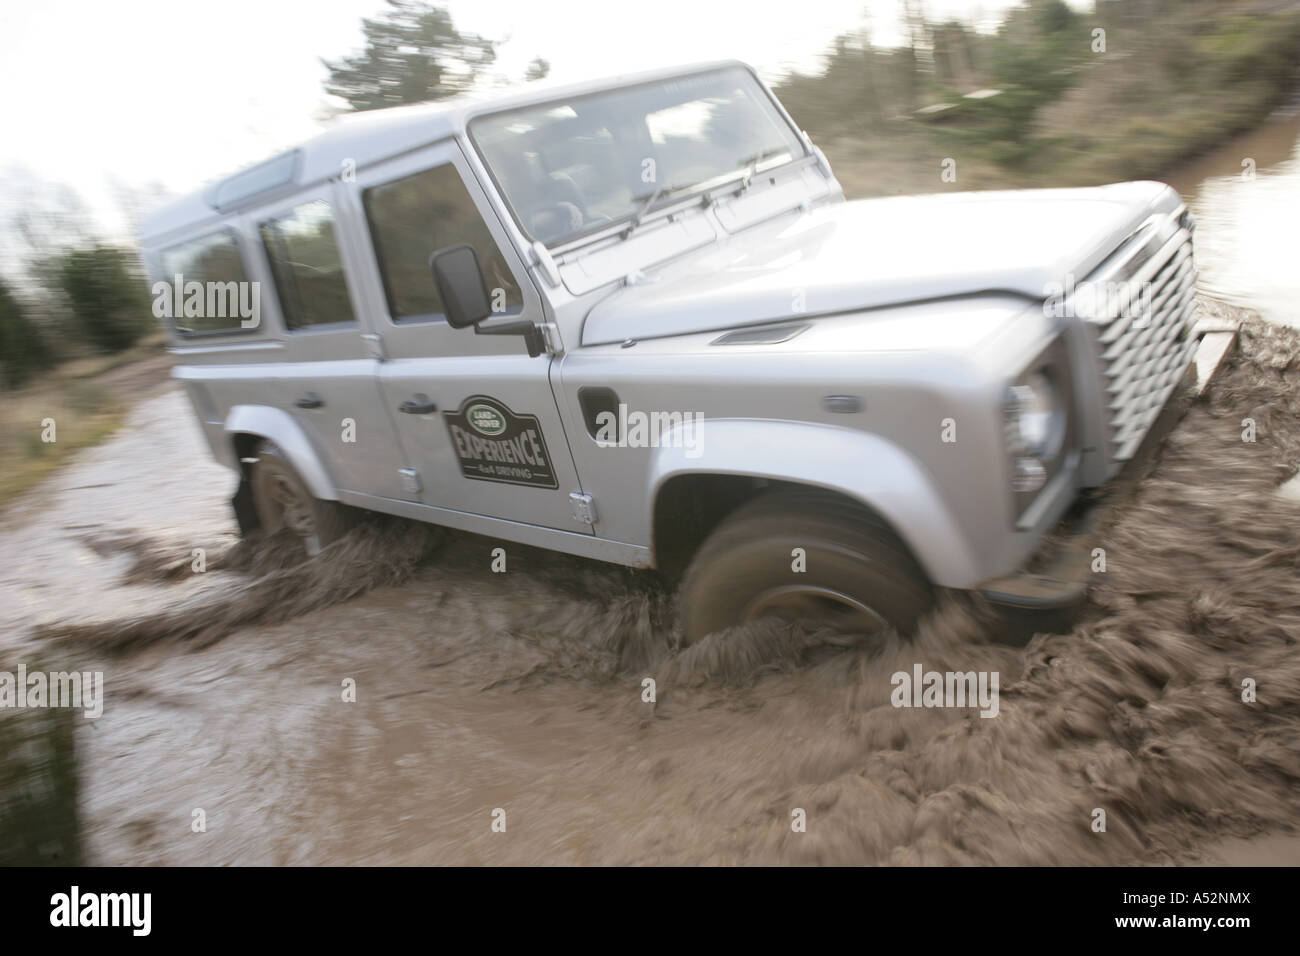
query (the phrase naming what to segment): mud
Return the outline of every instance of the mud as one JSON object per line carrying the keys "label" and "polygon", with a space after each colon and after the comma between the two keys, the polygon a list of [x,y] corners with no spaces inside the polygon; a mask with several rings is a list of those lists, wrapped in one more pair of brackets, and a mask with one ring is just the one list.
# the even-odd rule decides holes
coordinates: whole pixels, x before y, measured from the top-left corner
{"label": "mud", "polygon": [[[1198,861],[1217,847],[1295,840],[1300,774],[1300,504],[1274,493],[1300,459],[1300,336],[1251,323],[1232,366],[1188,413],[1102,543],[1108,557],[1084,621],[1073,631],[1011,646],[997,617],[968,596],[948,595],[914,638],[873,641],[810,626],[748,625],[682,649],[670,594],[653,575],[390,520],[368,523],[312,561],[295,561],[277,541],[240,545],[222,511],[230,478],[207,463],[183,402],[172,392],[140,408],[129,431],[65,477],[0,534],[12,631],[5,652],[106,672],[105,716],[77,724],[83,857],[90,863],[569,863],[1112,864]],[[891,675],[920,663],[928,671],[998,671],[1001,683],[999,716],[983,719],[974,710],[893,708]],[[176,469],[157,469],[159,421]],[[189,518],[166,511],[173,495],[195,503]],[[496,546],[507,548],[507,572],[488,570]],[[1257,442],[1242,442],[1244,417],[1258,420]],[[193,548],[205,548],[208,571],[192,572]],[[795,808],[806,812],[807,832],[791,830]],[[491,830],[496,808],[506,811],[506,833]],[[1257,701],[1242,702],[1245,679],[1256,681]],[[1106,832],[1093,832],[1094,810],[1106,811]],[[643,700],[645,678],[656,680],[656,702]],[[194,810],[203,810],[207,832],[193,832]],[[356,702],[343,701],[345,682],[355,681]]]}
{"label": "mud", "polygon": [[[38,640],[53,647],[77,646],[103,653],[120,653],[163,641],[194,642],[201,646],[219,639],[241,626],[288,621],[321,607],[341,603],[379,586],[400,584],[443,537],[439,529],[430,526],[383,521],[376,519],[323,550],[318,560],[304,560],[300,545],[288,531],[268,538],[242,541],[209,556],[204,548],[203,571],[230,571],[241,576],[227,587],[173,602],[162,612],[113,622],[95,622],[38,628]],[[135,559],[121,580],[127,585],[153,581],[168,583],[197,572],[192,550],[174,553],[136,536],[88,535],[86,544],[100,554],[126,550]]]}

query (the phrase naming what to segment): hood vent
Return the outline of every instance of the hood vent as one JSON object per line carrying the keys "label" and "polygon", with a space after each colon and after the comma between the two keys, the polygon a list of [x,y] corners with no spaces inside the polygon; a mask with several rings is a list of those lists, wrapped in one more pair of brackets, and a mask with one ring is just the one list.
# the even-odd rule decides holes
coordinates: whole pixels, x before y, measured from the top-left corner
{"label": "hood vent", "polygon": [[778,344],[792,339],[810,327],[806,322],[801,324],[787,324],[751,329],[739,330],[727,333],[708,343],[713,346],[736,345],[755,345]]}

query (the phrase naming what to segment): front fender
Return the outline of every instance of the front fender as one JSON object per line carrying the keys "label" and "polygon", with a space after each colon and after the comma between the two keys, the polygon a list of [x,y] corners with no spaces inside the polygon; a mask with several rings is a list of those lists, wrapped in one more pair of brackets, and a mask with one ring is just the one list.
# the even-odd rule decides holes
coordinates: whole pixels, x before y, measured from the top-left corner
{"label": "front fender", "polygon": [[287,412],[270,406],[260,405],[238,405],[231,408],[222,428],[229,435],[243,433],[261,436],[276,444],[287,456],[314,497],[324,500],[338,500],[335,484],[305,432]]}
{"label": "front fender", "polygon": [[970,588],[983,578],[971,547],[926,470],[904,450],[875,434],[818,424],[754,420],[703,420],[695,424],[694,435],[685,425],[662,436],[650,468],[648,496],[652,508],[664,483],[685,474],[750,476],[819,487],[850,496],[879,514],[904,541],[935,584],[956,588]]}

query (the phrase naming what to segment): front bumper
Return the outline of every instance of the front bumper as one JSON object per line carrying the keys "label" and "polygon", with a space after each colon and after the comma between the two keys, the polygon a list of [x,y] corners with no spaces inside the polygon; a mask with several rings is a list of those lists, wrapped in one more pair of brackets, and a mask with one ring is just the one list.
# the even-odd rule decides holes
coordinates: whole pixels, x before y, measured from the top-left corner
{"label": "front bumper", "polygon": [[1054,612],[1067,611],[1083,604],[1092,580],[1093,550],[1099,531],[1148,471],[1161,444],[1195,398],[1204,390],[1235,344],[1236,329],[1220,325],[1203,331],[1192,362],[1133,456],[1106,486],[1082,498],[1041,550],[1028,563],[1029,568],[984,583],[975,589],[993,604],[1020,610]]}

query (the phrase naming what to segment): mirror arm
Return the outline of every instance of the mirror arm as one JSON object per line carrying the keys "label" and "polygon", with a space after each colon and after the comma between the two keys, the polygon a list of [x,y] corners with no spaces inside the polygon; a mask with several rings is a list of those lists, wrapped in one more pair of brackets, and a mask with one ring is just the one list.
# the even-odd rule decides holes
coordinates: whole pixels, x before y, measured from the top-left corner
{"label": "mirror arm", "polygon": [[524,337],[529,357],[537,357],[546,349],[541,329],[533,322],[526,320],[521,320],[488,327],[484,327],[480,324],[474,324],[475,334],[490,335],[520,335]]}

